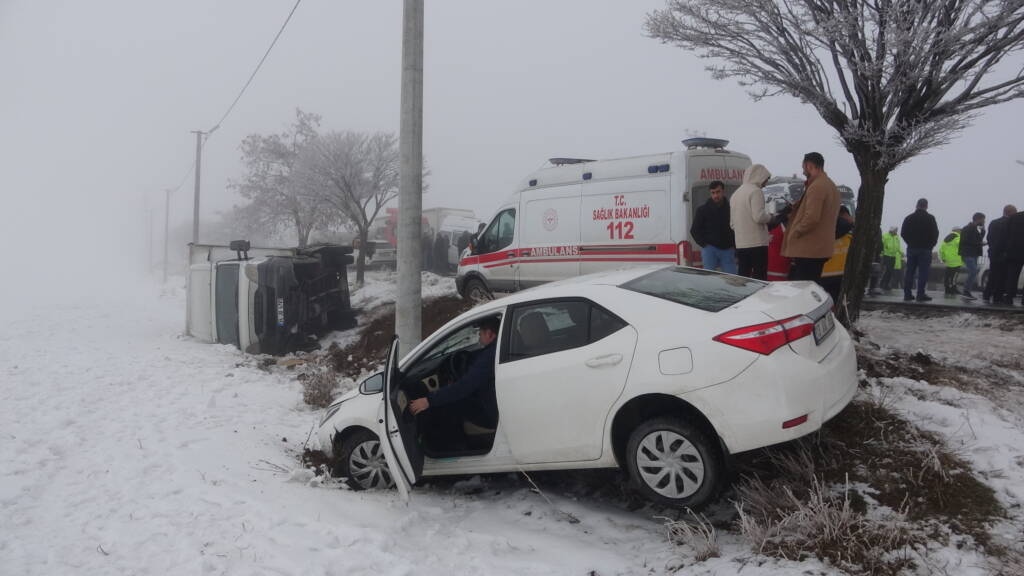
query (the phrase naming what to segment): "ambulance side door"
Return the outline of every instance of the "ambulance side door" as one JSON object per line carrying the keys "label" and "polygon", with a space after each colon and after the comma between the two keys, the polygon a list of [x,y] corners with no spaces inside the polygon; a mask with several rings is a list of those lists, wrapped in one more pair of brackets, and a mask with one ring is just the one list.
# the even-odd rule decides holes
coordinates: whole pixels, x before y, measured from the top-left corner
{"label": "ambulance side door", "polygon": [[527,288],[548,282],[573,277],[579,275],[580,207],[581,184],[571,184],[524,191],[521,195],[519,288]]}

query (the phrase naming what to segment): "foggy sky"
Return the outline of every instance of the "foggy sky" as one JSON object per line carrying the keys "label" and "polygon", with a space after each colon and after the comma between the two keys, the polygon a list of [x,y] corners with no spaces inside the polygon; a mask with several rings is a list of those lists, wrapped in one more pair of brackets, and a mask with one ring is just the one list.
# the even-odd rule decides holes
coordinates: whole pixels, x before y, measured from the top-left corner
{"label": "foggy sky", "polygon": [[[173,2],[0,0],[0,154],[3,170],[1,239],[16,263],[38,267],[38,252],[59,250],[76,256],[66,265],[81,274],[139,269],[146,259],[149,217],[162,218],[163,189],[178,185],[192,161],[194,142],[190,130],[211,128],[230,103],[291,8],[292,0],[178,0]],[[858,182],[852,161],[813,110],[786,96],[754,104],[734,81],[713,81],[695,56],[641,35],[645,13],[663,6],[662,0],[581,0],[539,1],[427,0],[425,38],[425,155],[433,174],[424,205],[470,207],[486,220],[522,177],[552,156],[611,157],[678,150],[688,130],[726,139],[776,174],[795,174],[805,151],[821,151],[832,179],[856,188]],[[280,131],[290,123],[296,106],[322,115],[324,129],[398,130],[402,2],[398,0],[305,0],[241,103],[206,145],[203,161],[203,217],[212,218],[239,200],[226,191],[227,180],[240,177],[239,142],[248,133]],[[1024,150],[1017,142],[1023,103],[1015,102],[985,111],[958,140],[897,170],[889,184],[883,225],[899,223],[919,196],[927,196],[943,230],[967,222],[976,209],[994,217],[1008,200],[1023,206]],[[172,225],[191,219],[191,176],[172,199]]]}

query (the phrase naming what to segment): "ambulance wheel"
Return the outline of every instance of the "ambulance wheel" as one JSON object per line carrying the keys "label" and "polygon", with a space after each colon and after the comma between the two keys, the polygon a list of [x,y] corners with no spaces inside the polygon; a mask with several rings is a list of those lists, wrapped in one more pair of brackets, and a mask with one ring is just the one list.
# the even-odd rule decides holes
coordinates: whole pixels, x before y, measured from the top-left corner
{"label": "ambulance wheel", "polygon": [[474,303],[480,303],[492,300],[493,296],[481,279],[473,278],[467,281],[464,287],[463,293],[465,298]]}

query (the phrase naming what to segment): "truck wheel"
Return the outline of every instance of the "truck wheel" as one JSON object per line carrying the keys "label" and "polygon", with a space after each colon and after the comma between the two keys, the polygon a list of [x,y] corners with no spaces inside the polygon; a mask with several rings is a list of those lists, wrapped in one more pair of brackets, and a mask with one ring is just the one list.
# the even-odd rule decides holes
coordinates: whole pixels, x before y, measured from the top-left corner
{"label": "truck wheel", "polygon": [[466,299],[474,303],[480,303],[492,300],[493,296],[483,281],[477,278],[471,278],[466,283],[463,290],[463,294]]}
{"label": "truck wheel", "polygon": [[344,477],[348,486],[355,490],[376,489],[387,489],[394,485],[379,439],[376,435],[368,430],[362,429],[348,437],[341,445],[338,454],[337,472],[339,476]]}
{"label": "truck wheel", "polygon": [[631,434],[627,447],[627,468],[633,485],[647,498],[663,505],[680,508],[685,507],[696,510],[707,504],[718,492],[723,466],[717,447],[700,430],[676,418],[656,418],[639,425]]}

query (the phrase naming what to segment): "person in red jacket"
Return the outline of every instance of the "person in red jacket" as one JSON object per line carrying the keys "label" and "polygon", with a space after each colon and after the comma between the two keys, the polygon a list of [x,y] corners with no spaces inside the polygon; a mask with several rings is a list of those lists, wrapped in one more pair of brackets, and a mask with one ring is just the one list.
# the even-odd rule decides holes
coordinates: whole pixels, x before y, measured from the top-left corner
{"label": "person in red jacket", "polygon": [[768,271],[767,276],[769,281],[786,281],[788,277],[791,263],[789,259],[783,256],[781,252],[784,235],[784,227],[781,223],[769,229],[770,239],[768,249]]}

